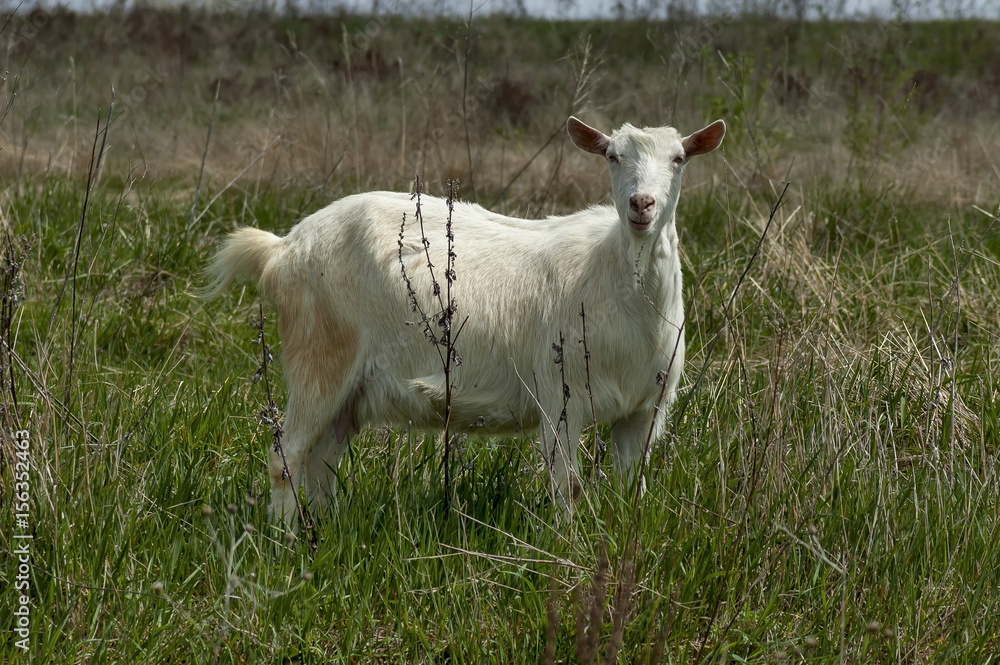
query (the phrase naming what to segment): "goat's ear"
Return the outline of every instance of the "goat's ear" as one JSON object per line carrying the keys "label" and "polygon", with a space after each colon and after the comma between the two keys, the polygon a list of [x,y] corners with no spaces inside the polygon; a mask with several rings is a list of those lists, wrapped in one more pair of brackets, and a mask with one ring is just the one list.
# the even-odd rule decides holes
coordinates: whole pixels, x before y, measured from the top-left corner
{"label": "goat's ear", "polygon": [[685,151],[685,156],[689,158],[696,155],[706,154],[713,151],[718,148],[721,144],[726,131],[726,126],[724,121],[720,119],[716,121],[704,128],[686,137],[682,140],[682,144]]}
{"label": "goat's ear", "polygon": [[576,118],[571,116],[567,122],[567,128],[570,138],[576,146],[584,151],[605,156],[611,139],[600,131],[589,126]]}

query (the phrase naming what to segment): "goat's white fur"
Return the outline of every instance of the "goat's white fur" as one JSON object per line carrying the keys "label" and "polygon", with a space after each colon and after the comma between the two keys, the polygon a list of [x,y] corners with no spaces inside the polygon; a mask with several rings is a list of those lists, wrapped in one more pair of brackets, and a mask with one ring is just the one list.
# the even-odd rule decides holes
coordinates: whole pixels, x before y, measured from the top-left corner
{"label": "goat's white fur", "polygon": [[[528,220],[499,215],[474,204],[455,202],[453,216],[456,279],[453,290],[461,332],[455,345],[462,364],[453,368],[452,431],[491,434],[538,428],[541,451],[558,501],[569,506],[580,490],[576,454],[582,427],[595,418],[612,425],[612,455],[624,474],[633,471],[663,427],[665,409],[674,399],[684,362],[684,315],[675,216],[684,165],[690,157],[716,149],[726,130],[721,120],[685,138],[671,127],[638,129],[628,124],[608,136],[571,117],[567,129],[576,146],[608,158],[615,206],[599,205],[567,216]],[[365,424],[411,425],[423,429],[441,429],[445,390],[441,356],[416,324],[399,259],[399,233],[405,215],[402,263],[425,312],[438,311],[412,197],[404,193],[374,192],[346,197],[301,221],[283,238],[251,227],[230,234],[209,268],[215,279],[209,290],[216,295],[237,279],[254,282],[277,305],[288,401],[282,444],[291,479],[284,477],[282,457],[271,452],[272,513],[288,522],[294,517],[296,488],[304,481],[311,508],[322,509],[335,489],[335,471],[352,435]],[[444,284],[447,207],[444,199],[423,196],[420,201],[425,232],[438,280]],[[581,306],[585,309],[590,382],[588,391],[583,344]],[[655,410],[660,372],[667,376],[663,408]],[[565,338],[562,366],[556,363],[553,346]]]}

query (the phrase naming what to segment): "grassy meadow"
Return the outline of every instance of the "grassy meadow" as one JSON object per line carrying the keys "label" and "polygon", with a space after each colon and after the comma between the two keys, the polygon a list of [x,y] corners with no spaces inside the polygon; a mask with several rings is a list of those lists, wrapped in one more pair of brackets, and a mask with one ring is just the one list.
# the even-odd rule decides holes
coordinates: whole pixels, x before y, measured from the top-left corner
{"label": "grassy meadow", "polygon": [[[52,8],[0,17],[0,218],[0,377],[0,661],[24,663],[999,663],[1000,638],[1000,23],[859,21],[808,23],[729,14],[684,20],[563,23],[497,16],[462,20],[336,15],[324,17],[147,9],[86,16]],[[337,512],[292,536],[267,519],[268,402],[284,406],[275,312],[264,303],[264,338],[275,354],[262,382],[257,292],[243,287],[209,303],[198,298],[205,264],[223,233],[244,224],[282,232],[339,196],[374,189],[409,189],[417,172],[432,195],[457,178],[460,197],[506,213],[540,218],[609,200],[606,166],[569,145],[563,125],[570,113],[597,127],[673,124],[687,133],[721,116],[730,128],[722,148],[689,167],[678,213],[686,285],[688,357],[683,390],[648,468],[649,492],[640,500],[607,479],[593,429],[583,444],[587,493],[571,521],[557,517],[534,437],[457,440],[450,511],[446,511],[441,441],[406,431],[365,431],[342,463]],[[27,643],[16,630],[27,610]]]}

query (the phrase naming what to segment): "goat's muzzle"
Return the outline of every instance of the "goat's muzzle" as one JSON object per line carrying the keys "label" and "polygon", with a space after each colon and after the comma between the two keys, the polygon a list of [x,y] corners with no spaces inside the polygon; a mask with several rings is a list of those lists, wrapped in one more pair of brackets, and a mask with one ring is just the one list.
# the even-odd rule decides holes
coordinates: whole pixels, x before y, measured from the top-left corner
{"label": "goat's muzzle", "polygon": [[633,194],[629,200],[629,208],[628,217],[631,227],[636,230],[647,230],[651,225],[654,217],[655,201],[653,197],[647,194]]}

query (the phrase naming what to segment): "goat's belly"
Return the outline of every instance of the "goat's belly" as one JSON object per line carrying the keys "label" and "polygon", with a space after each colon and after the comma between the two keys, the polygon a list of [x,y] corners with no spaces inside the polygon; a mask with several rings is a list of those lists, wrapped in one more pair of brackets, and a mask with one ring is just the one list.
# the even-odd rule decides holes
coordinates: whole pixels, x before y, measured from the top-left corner
{"label": "goat's belly", "polygon": [[[449,428],[454,433],[462,432],[472,435],[514,435],[532,431],[539,426],[538,412],[519,413],[503,408],[485,410],[476,405],[463,404],[461,399],[455,399],[452,404]],[[410,398],[408,408],[397,403],[363,404],[357,409],[359,425],[367,425],[397,427],[410,427],[420,430],[440,430],[444,427],[446,415],[444,404],[424,398],[419,405]]]}
{"label": "goat's belly", "polygon": [[449,395],[445,388],[445,381],[443,373],[414,378],[395,376],[384,373],[362,383],[357,394],[355,412],[358,426],[375,425],[409,427],[426,430],[442,429],[450,403],[450,428],[453,432],[466,431],[470,434],[514,434],[536,428],[539,421],[537,409],[527,408],[520,395],[480,390],[458,386]]}
{"label": "goat's belly", "polygon": [[501,435],[513,435],[533,431],[539,424],[537,409],[525,410],[512,403],[497,402],[488,406],[479,401],[466,402],[460,398],[453,401],[451,413],[452,431],[464,431],[470,434]]}

